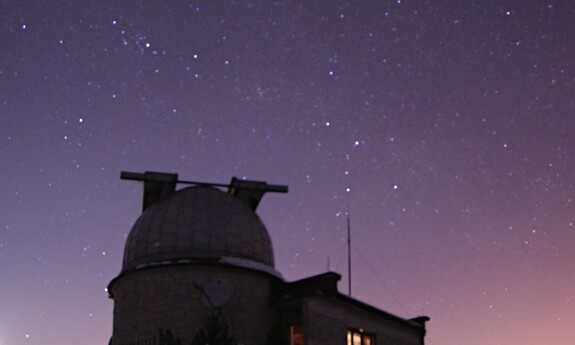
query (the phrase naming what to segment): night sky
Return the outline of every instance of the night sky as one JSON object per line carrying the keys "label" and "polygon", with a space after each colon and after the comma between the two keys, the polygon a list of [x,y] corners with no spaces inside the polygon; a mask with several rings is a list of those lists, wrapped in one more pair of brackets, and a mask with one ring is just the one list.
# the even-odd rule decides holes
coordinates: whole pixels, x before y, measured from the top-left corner
{"label": "night sky", "polygon": [[122,170],[176,172],[184,180],[226,183],[234,176],[290,186],[289,194],[266,194],[258,210],[274,242],[276,268],[290,281],[331,270],[341,273],[340,291],[347,293],[346,215],[349,204],[353,242],[353,297],[403,317],[429,315],[427,345],[573,345],[575,337],[575,5],[571,0],[528,1],[95,1],[2,1],[0,8],[0,345],[106,345],[111,335],[113,301],[108,299],[105,286],[119,273],[126,235],[141,212],[142,184],[118,179]]}

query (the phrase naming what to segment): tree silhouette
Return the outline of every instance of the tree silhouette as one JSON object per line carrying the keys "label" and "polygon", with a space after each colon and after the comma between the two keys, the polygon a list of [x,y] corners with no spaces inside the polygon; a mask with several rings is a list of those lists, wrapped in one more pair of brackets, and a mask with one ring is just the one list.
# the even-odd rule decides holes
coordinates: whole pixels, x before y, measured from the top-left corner
{"label": "tree silhouette", "polygon": [[265,345],[287,345],[287,342],[284,335],[282,333],[280,328],[276,325],[275,325],[270,328],[270,329],[267,335],[267,337]]}
{"label": "tree silhouette", "polygon": [[197,331],[191,344],[192,345],[239,345],[229,328],[228,324],[220,311],[215,311],[205,319],[203,327],[198,331]]}
{"label": "tree silhouette", "polygon": [[159,332],[159,345],[182,345],[181,339],[175,337],[172,332],[173,331],[160,329]]}

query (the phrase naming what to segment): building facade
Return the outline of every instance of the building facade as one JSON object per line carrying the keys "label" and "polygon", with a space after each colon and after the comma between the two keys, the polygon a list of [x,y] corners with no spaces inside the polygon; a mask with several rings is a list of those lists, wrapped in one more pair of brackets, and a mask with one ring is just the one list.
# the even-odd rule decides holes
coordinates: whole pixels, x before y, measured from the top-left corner
{"label": "building facade", "polygon": [[[187,345],[197,336],[209,317],[216,314],[225,322],[239,345],[327,345],[337,344],[360,345],[390,344],[399,345],[424,345],[426,316],[407,320],[382,311],[338,292],[337,283],[342,277],[336,273],[330,272],[293,282],[286,282],[275,269],[272,243],[265,227],[256,213],[257,206],[266,192],[287,192],[287,187],[272,185],[262,182],[233,179],[229,185],[219,185],[178,181],[176,174],[147,172],[143,174],[123,173],[121,178],[144,181],[143,212],[132,228],[126,242],[121,273],[108,285],[109,296],[114,300],[113,332],[110,345],[162,345],[167,342],[165,335],[169,332],[171,339]],[[176,190],[177,183],[187,183],[193,186]]]}

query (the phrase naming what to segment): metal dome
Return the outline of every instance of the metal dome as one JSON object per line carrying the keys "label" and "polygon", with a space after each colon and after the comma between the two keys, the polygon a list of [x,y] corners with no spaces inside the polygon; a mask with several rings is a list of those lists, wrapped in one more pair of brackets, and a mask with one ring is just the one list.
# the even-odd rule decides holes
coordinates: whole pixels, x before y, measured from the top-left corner
{"label": "metal dome", "polygon": [[260,219],[250,206],[237,197],[212,187],[201,186],[184,188],[167,196],[157,203],[147,208],[133,226],[127,239],[124,252],[123,267],[124,272],[147,266],[186,260],[231,258],[268,266],[274,268],[274,259],[272,245],[266,229]]}

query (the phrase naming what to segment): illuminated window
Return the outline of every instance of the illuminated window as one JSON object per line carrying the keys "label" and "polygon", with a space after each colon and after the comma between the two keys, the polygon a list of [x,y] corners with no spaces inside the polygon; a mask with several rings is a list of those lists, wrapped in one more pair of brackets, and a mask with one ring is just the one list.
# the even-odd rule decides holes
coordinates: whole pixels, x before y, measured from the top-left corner
{"label": "illuminated window", "polygon": [[298,324],[290,326],[290,345],[302,345],[304,344],[303,335],[302,325],[301,324]]}
{"label": "illuminated window", "polygon": [[348,330],[347,337],[347,344],[350,345],[375,345],[375,336],[372,334],[366,333],[362,330],[358,330]]}

